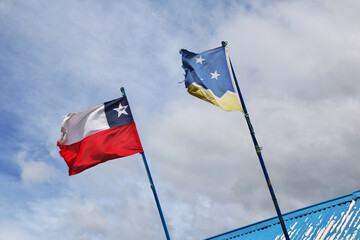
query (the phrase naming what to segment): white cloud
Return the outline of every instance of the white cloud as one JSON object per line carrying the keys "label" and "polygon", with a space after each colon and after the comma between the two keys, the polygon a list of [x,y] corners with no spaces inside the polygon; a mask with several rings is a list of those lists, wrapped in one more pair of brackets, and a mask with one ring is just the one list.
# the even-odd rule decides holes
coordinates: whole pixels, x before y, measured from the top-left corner
{"label": "white cloud", "polygon": [[15,240],[19,239],[24,240],[36,240],[37,238],[31,235],[32,234],[26,231],[20,226],[12,226],[12,224],[7,221],[7,222],[2,223],[0,229],[0,238],[3,239]]}
{"label": "white cloud", "polygon": [[20,151],[16,160],[20,172],[0,175],[14,186],[19,185],[16,190],[4,187],[3,206],[12,201],[11,197],[19,193],[24,199],[17,202],[18,210],[15,216],[2,214],[1,222],[9,222],[5,239],[16,239],[17,234],[33,239],[40,235],[47,239],[159,239],[164,237],[162,228],[141,158],[137,155],[103,164],[72,177],[67,176],[66,167],[55,145],[58,138],[63,115],[119,96],[121,85],[126,88],[133,112],[172,237],[176,239],[200,239],[276,215],[242,113],[227,113],[187,94],[184,86],[176,83],[184,79],[178,49],[183,48],[196,52],[219,46],[222,40],[229,40],[229,52],[260,144],[263,148],[263,155],[283,212],[289,211],[357,190],[359,178],[357,161],[359,136],[359,52],[358,3],[354,1],[253,1],[247,4],[232,3],[225,7],[223,3],[205,5],[192,1],[181,3],[90,1],[85,4],[77,1],[37,1],[23,2],[3,1],[0,5],[0,17],[5,23],[0,26],[2,53],[0,57],[1,99],[1,109],[19,117],[12,119],[12,129],[17,129],[16,138],[0,135],[2,142],[11,143],[11,153],[1,151],[7,160]]}
{"label": "white cloud", "polygon": [[41,161],[38,161],[28,160],[28,154],[26,151],[22,151],[18,153],[18,156],[17,161],[21,169],[21,178],[22,182],[26,185],[36,184],[41,183],[48,182],[56,176],[56,170],[50,165],[45,162]]}

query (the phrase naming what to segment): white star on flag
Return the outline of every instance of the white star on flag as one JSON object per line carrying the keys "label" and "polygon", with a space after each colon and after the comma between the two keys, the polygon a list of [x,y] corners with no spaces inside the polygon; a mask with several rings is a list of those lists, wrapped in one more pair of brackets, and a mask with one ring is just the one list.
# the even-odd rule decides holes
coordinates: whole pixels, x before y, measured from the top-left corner
{"label": "white star on flag", "polygon": [[123,114],[129,115],[128,114],[125,109],[129,106],[125,105],[127,106],[122,106],[121,102],[120,104],[119,102],[119,107],[117,108],[112,109],[118,112],[118,118]]}
{"label": "white star on flag", "polygon": [[206,59],[201,58],[203,57],[201,56],[197,58],[194,59],[196,59],[196,63],[198,63],[202,64],[202,62]]}
{"label": "white star on flag", "polygon": [[214,73],[209,73],[212,75],[211,79],[216,78],[214,79],[218,80],[218,76],[219,76],[221,75],[217,73],[217,69]]}

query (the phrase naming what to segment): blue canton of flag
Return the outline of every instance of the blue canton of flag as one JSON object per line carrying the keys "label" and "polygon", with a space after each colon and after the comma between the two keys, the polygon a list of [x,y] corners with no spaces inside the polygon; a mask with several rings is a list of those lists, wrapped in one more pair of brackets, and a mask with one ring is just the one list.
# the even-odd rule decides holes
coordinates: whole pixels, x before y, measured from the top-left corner
{"label": "blue canton of flag", "polygon": [[106,118],[108,123],[110,127],[115,127],[121,125],[123,125],[129,123],[134,122],[129,105],[127,99],[128,98],[123,97],[121,98],[115,99],[111,101],[107,102],[104,103],[104,106]]}
{"label": "blue canton of flag", "polygon": [[218,106],[227,111],[242,111],[238,95],[234,89],[234,78],[230,61],[227,54],[225,47],[221,47],[213,49],[200,53],[194,53],[184,49],[180,50],[182,57],[183,68],[185,71],[185,85],[189,93],[194,96]]}

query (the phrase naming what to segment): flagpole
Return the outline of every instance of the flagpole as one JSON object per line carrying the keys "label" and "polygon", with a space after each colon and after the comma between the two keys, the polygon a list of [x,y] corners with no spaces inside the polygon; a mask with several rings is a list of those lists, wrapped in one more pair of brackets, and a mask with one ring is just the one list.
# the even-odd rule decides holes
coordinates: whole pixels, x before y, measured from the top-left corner
{"label": "flagpole", "polygon": [[[167,240],[170,240],[170,238],[166,223],[161,207],[159,199],[157,195],[156,189],[153,181],[152,178],[149,167],[147,163],[146,157],[144,152],[139,153],[141,154],[143,160],[150,184],[155,200],[158,210],[162,223],[166,237]],[[121,91],[124,97],[125,95],[126,97],[125,90],[122,86]]]}
{"label": "flagpole", "polygon": [[[259,145],[255,136],[255,133],[253,127],[251,123],[250,118],[248,113],[237,81],[231,62],[230,63],[231,69],[234,80],[239,97],[243,110],[244,116],[245,118],[251,135],[260,164],[262,168],[264,176],[274,204],[277,214],[279,218],[282,229],[286,240],[290,240],[284,221],[276,198],[275,193],[273,189],[272,184],[269,177],[261,152],[262,148]],[[224,41],[223,40],[222,45],[226,50],[227,42]]]}
{"label": "flagpole", "polygon": [[163,226],[164,230],[167,240],[170,240],[170,238],[166,224],[164,216],[162,212],[161,205],[160,207],[160,202],[157,195],[154,183],[153,182],[150,172],[146,159],[144,151],[143,153],[142,151],[141,155],[143,159],[144,164],[148,175],[149,183],[150,181],[150,186],[152,190],[156,203],[160,216]]}

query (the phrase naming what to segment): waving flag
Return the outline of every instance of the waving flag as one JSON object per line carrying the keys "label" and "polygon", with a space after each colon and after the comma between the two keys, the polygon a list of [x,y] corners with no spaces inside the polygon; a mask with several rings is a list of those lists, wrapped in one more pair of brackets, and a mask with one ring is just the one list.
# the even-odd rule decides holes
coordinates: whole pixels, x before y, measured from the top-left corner
{"label": "waving flag", "polygon": [[74,175],[105,161],[131,155],[136,153],[143,152],[143,150],[137,131],[129,106],[126,96],[114,100],[90,107],[82,112],[78,113],[70,113],[64,118],[61,130],[62,135],[57,144],[60,149],[60,155],[63,157],[69,168],[69,175]]}
{"label": "waving flag", "polygon": [[200,53],[193,53],[184,49],[180,50],[180,54],[182,55],[183,68],[185,71],[185,86],[190,94],[218,106],[227,111],[242,111],[238,95],[234,89],[234,77],[230,61],[225,47],[220,47]]}
{"label": "waving flag", "polygon": [[278,204],[276,198],[261,152],[261,148],[258,143],[256,138],[254,129],[252,125],[242,96],[227,52],[227,42],[223,41],[221,47],[206,51],[202,53],[196,54],[183,49],[179,51],[182,55],[183,67],[185,71],[185,84],[190,94],[216,105],[227,111],[241,110],[244,114],[255,148],[261,166],[277,213],[283,230],[285,239],[288,240],[290,239]]}

